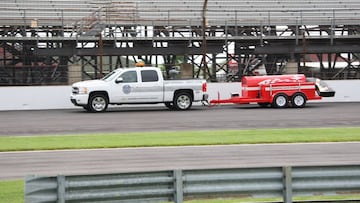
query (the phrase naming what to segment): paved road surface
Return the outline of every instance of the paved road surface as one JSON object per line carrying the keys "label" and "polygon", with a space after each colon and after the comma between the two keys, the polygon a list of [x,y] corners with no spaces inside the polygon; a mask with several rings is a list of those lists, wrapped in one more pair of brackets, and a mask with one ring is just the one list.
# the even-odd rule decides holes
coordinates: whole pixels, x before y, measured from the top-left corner
{"label": "paved road surface", "polygon": [[227,129],[266,128],[300,127],[327,127],[350,126],[360,126],[360,103],[310,103],[306,108],[300,109],[289,108],[285,109],[260,108],[256,105],[235,105],[216,107],[211,108],[200,106],[195,106],[192,110],[184,112],[174,111],[170,111],[161,106],[149,107],[114,108],[109,112],[93,114],[85,112],[82,108],[69,110],[27,111],[8,111],[0,112],[0,135],[67,134],[71,133],[100,132],[161,131],[198,130]]}
{"label": "paved road surface", "polygon": [[350,164],[360,164],[360,143],[328,143],[324,144],[284,144],[250,145],[209,146],[139,148],[117,149],[85,150],[65,151],[35,152],[18,152],[0,153],[0,179],[22,179],[25,175],[34,174],[41,175],[74,174],[113,173],[125,172],[182,169],[221,168],[275,166],[323,165]]}

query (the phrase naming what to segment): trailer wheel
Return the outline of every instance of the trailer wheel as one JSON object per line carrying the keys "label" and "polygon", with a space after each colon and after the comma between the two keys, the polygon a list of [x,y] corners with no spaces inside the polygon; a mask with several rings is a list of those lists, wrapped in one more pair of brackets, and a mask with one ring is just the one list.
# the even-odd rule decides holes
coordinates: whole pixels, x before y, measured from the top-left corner
{"label": "trailer wheel", "polygon": [[276,108],[286,108],[288,105],[288,99],[287,95],[283,94],[279,94],[275,96],[272,103],[272,106]]}
{"label": "trailer wheel", "polygon": [[173,104],[175,109],[178,110],[187,110],[191,108],[192,104],[192,98],[189,93],[185,92],[180,92],[175,95]]}
{"label": "trailer wheel", "polygon": [[306,102],[307,100],[305,95],[301,93],[296,93],[292,96],[291,101],[291,103],[293,107],[297,108],[301,108],[305,106],[306,104]]}
{"label": "trailer wheel", "polygon": [[89,100],[89,110],[92,112],[104,112],[107,108],[108,104],[108,100],[106,96],[103,94],[95,94],[91,96]]}

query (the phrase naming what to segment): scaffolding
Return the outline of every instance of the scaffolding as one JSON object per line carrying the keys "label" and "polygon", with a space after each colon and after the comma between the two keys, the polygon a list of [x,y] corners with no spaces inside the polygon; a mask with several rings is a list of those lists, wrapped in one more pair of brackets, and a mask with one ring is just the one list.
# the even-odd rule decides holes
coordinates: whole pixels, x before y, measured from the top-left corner
{"label": "scaffolding", "polygon": [[[216,75],[220,70],[226,74],[225,81],[239,81],[243,75],[256,74],[256,68],[263,67],[270,74],[281,74],[289,72],[296,72],[324,79],[360,79],[359,55],[360,51],[359,37],[360,25],[360,2],[353,0],[310,0],[306,3],[287,0],[250,0],[246,1],[228,0],[209,1],[206,10],[206,23],[202,19],[203,0],[176,1],[152,0],[75,1],[65,0],[5,0],[0,3],[0,85],[63,85],[79,80],[99,78],[115,68],[128,67],[141,60],[148,65],[163,66],[165,74],[175,66],[184,66],[191,65],[193,77],[201,77],[213,81],[219,81]],[[206,37],[206,49],[204,54],[204,37]]]}

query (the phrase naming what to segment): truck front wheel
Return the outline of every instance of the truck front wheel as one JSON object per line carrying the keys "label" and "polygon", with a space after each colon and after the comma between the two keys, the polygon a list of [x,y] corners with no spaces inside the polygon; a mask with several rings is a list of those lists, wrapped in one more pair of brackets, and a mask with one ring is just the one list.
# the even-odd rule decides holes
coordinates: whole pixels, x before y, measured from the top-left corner
{"label": "truck front wheel", "polygon": [[174,107],[178,110],[187,110],[191,108],[192,104],[192,97],[186,92],[181,92],[177,94],[176,94],[174,98],[174,103],[173,101]]}
{"label": "truck front wheel", "polygon": [[108,104],[108,100],[107,97],[103,94],[95,94],[91,96],[89,100],[89,105],[88,107],[91,112],[104,112],[107,108]]}

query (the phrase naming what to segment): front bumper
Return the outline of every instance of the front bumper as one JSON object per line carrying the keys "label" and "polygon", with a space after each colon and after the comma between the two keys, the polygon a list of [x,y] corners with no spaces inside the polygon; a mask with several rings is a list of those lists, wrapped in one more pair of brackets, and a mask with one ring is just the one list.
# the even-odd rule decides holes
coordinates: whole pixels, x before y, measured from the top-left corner
{"label": "front bumper", "polygon": [[86,94],[74,94],[70,95],[70,101],[76,106],[85,106],[87,105],[89,96]]}

